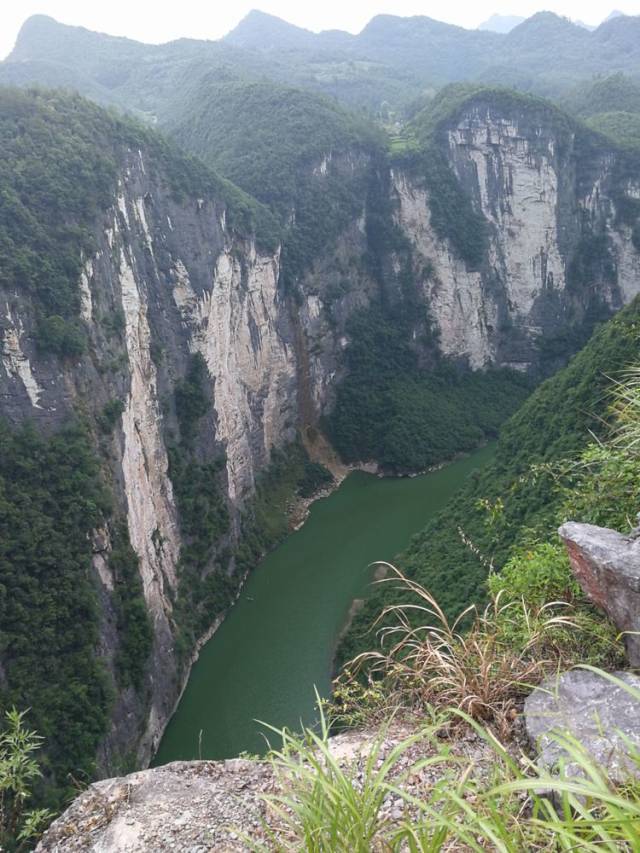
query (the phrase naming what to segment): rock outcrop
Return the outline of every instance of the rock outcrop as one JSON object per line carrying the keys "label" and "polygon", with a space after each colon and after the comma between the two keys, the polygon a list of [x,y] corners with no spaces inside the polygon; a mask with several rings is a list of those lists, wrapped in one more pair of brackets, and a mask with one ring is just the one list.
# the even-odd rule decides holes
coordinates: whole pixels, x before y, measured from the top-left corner
{"label": "rock outcrop", "polygon": [[580,743],[585,751],[596,764],[606,769],[611,780],[623,783],[633,776],[640,777],[640,769],[630,756],[630,749],[640,749],[640,678],[628,672],[615,672],[612,676],[618,683],[601,674],[583,670],[573,670],[547,680],[527,697],[524,710],[527,732],[540,763],[546,770],[553,770],[562,759],[566,762],[566,772],[570,775],[578,772],[566,750],[562,737],[568,735]]}
{"label": "rock outcrop", "polygon": [[[280,846],[272,840],[280,830],[277,811],[269,807],[265,796],[291,793],[280,787],[278,774],[270,763],[239,759],[224,761],[175,762],[168,765],[92,784],[49,828],[37,847],[37,853],[210,853],[248,850],[247,838],[270,849],[289,849],[288,838],[283,834]],[[404,790],[410,799],[425,796],[442,777],[440,762],[424,761],[435,754],[434,738],[417,736],[420,724],[394,721],[385,732],[381,742],[379,730],[350,730],[330,739],[329,744],[334,759],[351,778],[362,780],[373,748],[378,749],[380,762],[410,736],[413,742],[393,769],[390,780]],[[473,732],[459,733],[451,744],[452,751],[478,779],[490,779],[495,756],[489,744]],[[380,819],[394,825],[417,816],[417,811],[391,790],[381,804]]]}
{"label": "rock outcrop", "polygon": [[620,632],[624,634],[624,640],[629,661],[633,667],[640,667],[640,540],[624,535],[612,530],[592,525],[568,522],[559,529],[559,534],[566,545],[572,569],[581,586],[592,601],[607,613]]}
{"label": "rock outcrop", "polygon": [[163,851],[183,851],[191,853],[207,853],[220,850],[236,851],[249,849],[242,839],[243,833],[257,842],[263,834],[263,823],[266,807],[259,795],[273,792],[274,782],[270,766],[251,761],[234,759],[224,762],[195,761],[174,763],[152,770],[142,771],[123,778],[109,779],[92,785],[46,833],[37,848],[40,853],[80,853],[84,851],[111,853],[159,853]]}

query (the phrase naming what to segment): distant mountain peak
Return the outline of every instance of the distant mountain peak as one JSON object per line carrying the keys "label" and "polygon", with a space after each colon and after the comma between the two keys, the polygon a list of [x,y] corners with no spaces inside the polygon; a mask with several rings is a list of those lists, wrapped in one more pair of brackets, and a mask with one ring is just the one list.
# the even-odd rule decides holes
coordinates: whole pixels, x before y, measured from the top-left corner
{"label": "distant mountain peak", "polygon": [[251,25],[262,25],[279,26],[284,28],[303,29],[292,24],[277,16],[258,9],[251,9],[245,16],[238,25],[237,27]]}
{"label": "distant mountain peak", "polygon": [[493,14],[485,21],[478,26],[478,30],[483,30],[505,34],[509,32],[517,26],[525,21],[525,18],[521,16]]}
{"label": "distant mountain peak", "polygon": [[550,11],[540,11],[529,17],[511,31],[510,36],[514,36],[530,38],[533,33],[541,34],[548,33],[556,35],[561,34],[568,36],[587,38],[590,32],[583,25],[568,18]]}
{"label": "distant mountain peak", "polygon": [[43,14],[35,14],[28,17],[24,22],[20,30],[30,29],[34,27],[47,26],[59,26],[58,22],[53,17]]}
{"label": "distant mountain peak", "polygon": [[246,15],[232,31],[226,35],[224,40],[241,47],[261,46],[266,48],[269,44],[262,44],[262,40],[269,42],[275,38],[280,46],[287,46],[288,42],[299,44],[315,38],[315,34],[309,30],[297,26],[275,16],[257,9],[253,9]]}

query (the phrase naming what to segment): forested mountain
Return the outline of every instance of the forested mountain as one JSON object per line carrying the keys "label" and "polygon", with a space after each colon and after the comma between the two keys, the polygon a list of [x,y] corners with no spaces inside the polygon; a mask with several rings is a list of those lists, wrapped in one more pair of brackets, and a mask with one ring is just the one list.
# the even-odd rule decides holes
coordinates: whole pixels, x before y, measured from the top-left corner
{"label": "forested mountain", "polygon": [[640,81],[631,79],[623,74],[619,73],[612,75],[599,77],[582,83],[571,90],[562,98],[561,105],[566,109],[576,115],[587,119],[603,113],[612,112],[640,113]]}
{"label": "forested mountain", "polygon": [[[548,13],[538,14],[506,34],[462,30],[424,18],[377,17],[357,36],[334,32],[315,35],[255,12],[221,42],[178,41],[156,47],[61,25],[40,15],[26,22],[10,59],[0,65],[0,341],[0,549],[0,706],[33,707],[33,723],[47,739],[45,787],[56,805],[68,794],[70,772],[86,777],[149,761],[180,692],[198,646],[232,605],[244,576],[287,531],[287,507],[327,481],[327,442],[349,463],[376,462],[389,474],[425,470],[494,437],[536,384],[562,367],[599,327],[640,293],[640,156],[635,145],[639,59],[636,18],[619,17],[590,32]],[[557,457],[548,437],[559,430],[573,451],[584,439],[582,412],[591,410],[601,374],[633,356],[636,303],[603,328],[565,372],[541,387],[505,430],[495,463],[407,553],[402,563],[430,583],[435,573],[430,542],[441,563],[446,605],[482,592],[483,574],[456,537],[459,526],[503,562],[530,519],[517,495],[506,514],[516,532],[494,548],[476,501],[495,503],[530,463]],[[564,96],[563,107],[535,95],[486,84],[496,79]],[[565,423],[559,402],[564,395],[577,400]]]}
{"label": "forested mountain", "polygon": [[179,99],[164,126],[167,134],[183,147],[209,164],[245,190],[271,207],[285,220],[294,205],[301,205],[310,187],[297,185],[307,166],[320,162],[330,154],[338,156],[352,150],[382,154],[385,147],[384,134],[365,119],[316,94],[267,81],[219,80],[212,73],[200,87]]}
{"label": "forested mountain", "polygon": [[608,137],[622,146],[634,148],[640,146],[640,83],[620,73],[613,75],[600,77],[588,82],[583,83],[568,92],[560,101],[561,105],[570,112],[582,118],[592,128]]}
{"label": "forested mountain", "polygon": [[[0,80],[16,82],[16,76],[54,86],[71,80],[85,94],[164,119],[174,92],[193,89],[207,72],[264,78],[324,93],[354,108],[376,114],[389,109],[398,112],[426,91],[455,81],[472,80],[515,87],[554,98],[594,76],[621,72],[637,79],[640,75],[640,17],[619,16],[606,21],[593,32],[549,12],[538,13],[506,33],[462,29],[424,17],[402,18],[391,15],[376,16],[357,36],[333,30],[315,34],[254,10],[223,40],[212,42],[183,39],[160,46],[146,45],[59,24],[41,15],[27,20],[10,57],[0,68]],[[24,66],[20,72],[8,66],[15,62]]]}
{"label": "forested mountain", "polygon": [[377,62],[395,75],[403,68],[416,84],[438,86],[458,80],[478,78],[488,82],[512,85],[546,95],[557,94],[573,82],[604,72],[623,71],[637,75],[640,71],[640,50],[637,39],[638,19],[623,16],[608,20],[593,32],[549,12],[539,13],[517,25],[507,33],[463,29],[424,17],[402,18],[390,15],[378,15],[356,36],[332,32],[315,35],[258,12],[252,12],[224,39],[228,43],[270,55],[277,49],[296,65],[306,53],[310,71],[318,68],[317,79],[322,74],[339,73],[340,54],[355,62]]}

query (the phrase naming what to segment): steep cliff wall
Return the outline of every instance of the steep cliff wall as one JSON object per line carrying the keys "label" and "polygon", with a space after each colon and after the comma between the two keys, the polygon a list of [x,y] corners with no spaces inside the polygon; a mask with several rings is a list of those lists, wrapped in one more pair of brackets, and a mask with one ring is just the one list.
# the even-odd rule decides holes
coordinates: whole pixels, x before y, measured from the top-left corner
{"label": "steep cliff wall", "polygon": [[[294,440],[296,423],[295,357],[288,309],[278,288],[280,249],[261,249],[250,232],[244,235],[228,226],[226,201],[203,188],[203,197],[179,196],[154,150],[124,148],[117,170],[112,204],[91,223],[91,251],[84,255],[78,285],[80,322],[86,339],[84,352],[65,358],[41,351],[39,337],[40,299],[2,282],[0,289],[2,352],[0,386],[3,416],[16,426],[31,418],[48,434],[80,414],[88,424],[101,458],[104,479],[114,493],[116,514],[125,519],[129,540],[136,554],[144,599],[153,629],[153,645],[142,687],[118,687],[117,664],[120,642],[114,594],[117,581],[110,566],[111,523],[93,535],[95,582],[102,612],[99,654],[108,665],[116,692],[111,729],[100,750],[103,767],[110,770],[132,750],[142,764],[149,759],[176,700],[187,670],[176,648],[175,600],[180,594],[181,517],[170,473],[169,450],[179,436],[179,415],[172,392],[185,373],[192,353],[203,353],[208,369],[206,393],[212,404],[199,430],[195,458],[203,461],[224,456],[217,486],[228,505],[232,526],[218,546],[219,552],[238,541],[240,512],[253,487],[257,471],[268,463],[272,448]],[[205,570],[226,573],[234,570],[227,554],[225,562]],[[110,429],[100,429],[110,405],[115,412]]]}
{"label": "steep cliff wall", "polygon": [[[632,240],[632,227],[637,220],[638,165],[629,166],[626,155],[566,120],[548,106],[531,103],[502,103],[500,96],[472,98],[438,129],[437,142],[425,155],[454,176],[460,195],[449,200],[449,225],[456,216],[456,207],[471,206],[482,234],[462,233],[462,239],[483,241],[481,256],[472,264],[459,251],[460,234],[447,235],[446,228],[434,226],[434,195],[447,184],[436,184],[421,164],[397,165],[393,174],[398,223],[414,245],[417,280],[439,331],[441,352],[468,362],[474,369],[495,363],[523,370],[539,367],[552,340],[570,339],[582,325],[588,328],[631,300],[640,290],[638,246]],[[620,213],[632,207],[631,220]]]}
{"label": "steep cliff wall", "polygon": [[[498,365],[533,371],[550,364],[544,348],[560,340],[550,358],[573,351],[576,331],[630,301],[640,290],[639,218],[640,175],[622,154],[550,117],[548,111],[473,98],[445,123],[436,148],[390,162],[377,149],[331,152],[306,166],[314,205],[290,213],[283,244],[262,238],[241,213],[249,202],[230,187],[192,172],[144,132],[117,130],[105,203],[82,221],[69,214],[69,234],[83,226],[83,242],[74,244],[64,269],[73,269],[68,318],[50,317],[48,287],[54,276],[45,268],[39,292],[21,283],[18,274],[0,279],[0,395],[3,416],[14,426],[33,419],[44,434],[53,434],[73,416],[84,419],[114,501],[115,513],[91,533],[94,588],[99,605],[99,657],[106,663],[115,697],[109,709],[110,729],[100,748],[100,768],[114,772],[125,754],[144,764],[150,757],[183,686],[196,638],[180,624],[186,592],[197,597],[201,586],[221,588],[203,634],[234,600],[239,573],[235,550],[242,537],[242,516],[274,451],[294,441],[298,427],[314,424],[331,409],[357,329],[351,322],[374,308],[386,324],[380,347],[402,335],[404,351],[414,352],[423,373],[443,357],[476,369]],[[118,598],[124,580],[112,566],[117,520],[123,520],[137,563],[145,609],[151,620],[151,650],[139,684],[124,682],[118,675],[123,630]],[[217,495],[225,520],[195,567],[184,564],[190,539],[179,497],[200,478]],[[176,393],[196,355],[205,361],[203,403],[188,443]],[[42,329],[68,328],[76,334],[64,350],[43,350]],[[177,446],[181,446],[185,476],[176,478]],[[387,353],[371,361],[364,364],[387,369]],[[455,231],[455,217],[465,212],[464,227]],[[437,156],[438,181],[429,164]]]}

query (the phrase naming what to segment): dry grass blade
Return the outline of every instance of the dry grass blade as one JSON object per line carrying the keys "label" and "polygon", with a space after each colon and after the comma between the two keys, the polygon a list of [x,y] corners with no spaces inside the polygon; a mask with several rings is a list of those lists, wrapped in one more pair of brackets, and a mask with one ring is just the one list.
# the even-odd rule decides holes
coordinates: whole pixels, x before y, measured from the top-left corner
{"label": "dry grass blade", "polygon": [[[563,602],[553,602],[533,611],[521,601],[502,603],[500,592],[482,613],[474,606],[467,607],[453,621],[449,620],[432,595],[419,584],[403,575],[396,567],[385,564],[393,575],[378,582],[396,582],[396,588],[407,595],[408,602],[387,606],[376,621],[381,648],[358,655],[347,667],[349,677],[355,678],[364,671],[369,679],[382,682],[393,703],[414,708],[430,705],[460,709],[475,719],[497,724],[500,729],[506,731],[517,701],[530,688],[561,663],[556,654],[541,655],[541,650],[554,650],[550,638],[555,630],[575,628],[571,618],[557,611],[571,606]],[[526,642],[517,648],[508,641],[508,626],[517,624],[527,637]]]}

